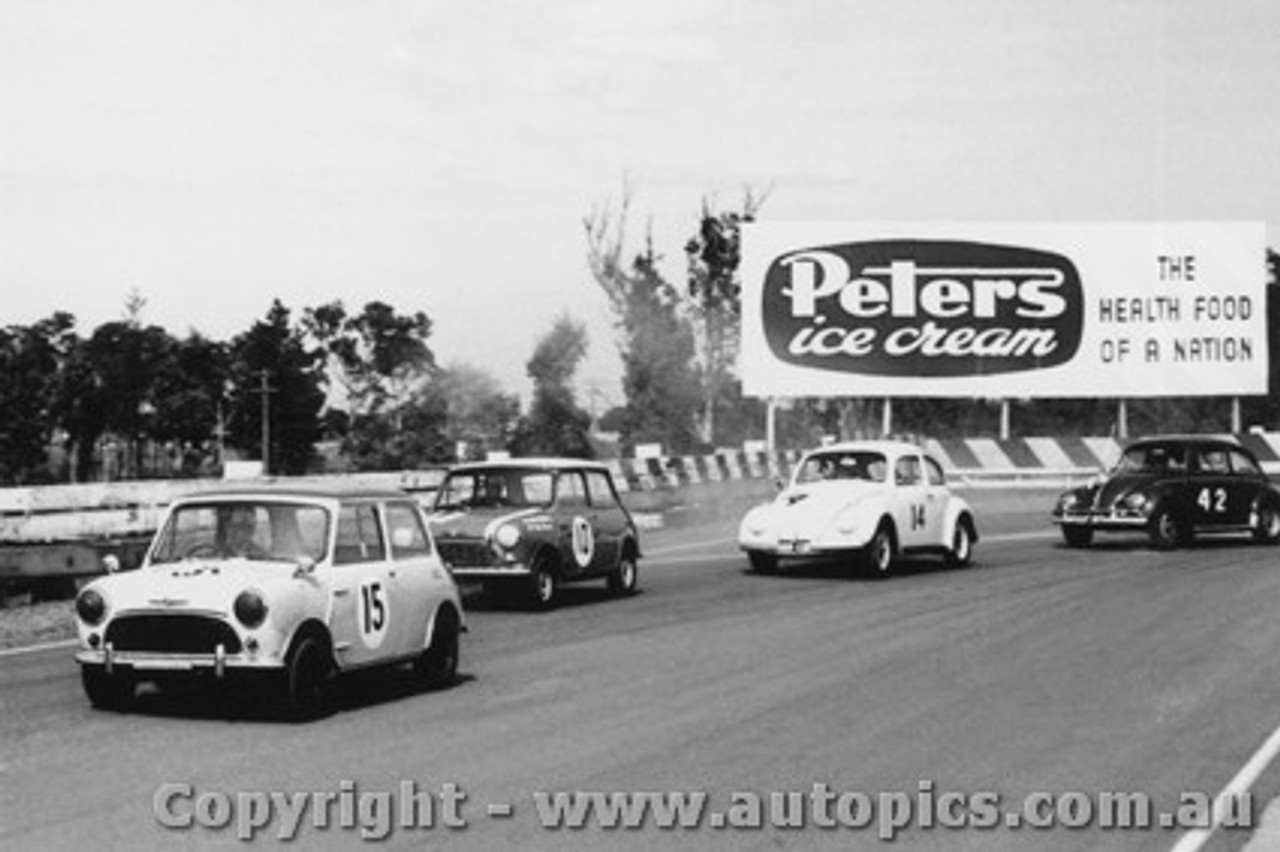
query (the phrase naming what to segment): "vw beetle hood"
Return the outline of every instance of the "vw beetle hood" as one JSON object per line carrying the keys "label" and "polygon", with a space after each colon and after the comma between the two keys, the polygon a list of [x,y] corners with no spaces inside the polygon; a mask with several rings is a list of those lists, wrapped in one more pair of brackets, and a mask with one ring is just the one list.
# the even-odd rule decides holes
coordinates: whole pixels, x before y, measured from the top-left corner
{"label": "vw beetle hood", "polygon": [[777,496],[769,508],[769,517],[773,524],[785,531],[792,529],[818,531],[822,530],[843,510],[852,505],[882,494],[887,490],[886,484],[870,482],[865,480],[837,480],[800,484],[789,487]]}

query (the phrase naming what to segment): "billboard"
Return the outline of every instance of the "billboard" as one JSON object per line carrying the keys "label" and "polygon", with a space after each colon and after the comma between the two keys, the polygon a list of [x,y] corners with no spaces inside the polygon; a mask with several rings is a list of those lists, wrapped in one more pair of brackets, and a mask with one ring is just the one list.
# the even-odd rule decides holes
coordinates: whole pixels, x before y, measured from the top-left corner
{"label": "billboard", "polygon": [[755,223],[742,225],[742,329],[740,369],[745,393],[756,396],[828,396],[1127,397],[1266,394],[1267,376],[1265,224],[1259,222],[1091,223]]}

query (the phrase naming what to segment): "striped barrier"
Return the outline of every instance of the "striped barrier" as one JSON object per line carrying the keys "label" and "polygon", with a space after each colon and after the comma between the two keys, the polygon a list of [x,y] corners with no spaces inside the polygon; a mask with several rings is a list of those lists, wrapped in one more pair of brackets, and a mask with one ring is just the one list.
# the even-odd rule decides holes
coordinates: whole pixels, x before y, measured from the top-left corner
{"label": "striped barrier", "polygon": [[[42,486],[0,489],[0,544],[135,535],[155,530],[160,513],[175,496],[227,485],[228,480],[165,480]],[[921,443],[940,460],[950,477],[962,483],[977,484],[994,481],[1016,481],[1045,484],[1091,476],[1113,464],[1125,441],[1108,437],[926,439]],[[625,493],[658,492],[699,485],[754,479],[786,479],[802,455],[798,450],[771,452],[732,451],[706,456],[680,456],[637,460],[617,459],[606,461],[620,490]],[[346,482],[351,485],[398,488],[429,495],[442,479],[443,469],[289,478],[291,484]],[[1280,473],[1280,433],[1246,433],[1232,436],[1255,453],[1268,473]]]}

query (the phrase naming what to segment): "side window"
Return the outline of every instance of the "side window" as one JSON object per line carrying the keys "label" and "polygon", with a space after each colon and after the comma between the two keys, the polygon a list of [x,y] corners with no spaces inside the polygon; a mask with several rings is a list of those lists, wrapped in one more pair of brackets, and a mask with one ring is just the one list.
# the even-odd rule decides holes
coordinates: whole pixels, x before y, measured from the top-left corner
{"label": "side window", "polygon": [[945,476],[943,470],[938,462],[930,456],[924,456],[925,470],[928,484],[936,486],[940,486],[945,484]]}
{"label": "side window", "polygon": [[1200,468],[1202,472],[1211,473],[1226,473],[1230,471],[1227,454],[1225,451],[1218,449],[1206,449],[1201,452],[1200,459]]}
{"label": "side window", "polygon": [[1255,461],[1251,457],[1240,451],[1232,449],[1229,453],[1232,468],[1237,474],[1254,475],[1260,475],[1262,471]]}
{"label": "side window", "polygon": [[334,553],[334,564],[347,564],[382,560],[386,557],[375,505],[343,505],[339,512],[338,525]]}
{"label": "side window", "polygon": [[895,483],[899,485],[917,485],[920,481],[920,473],[919,460],[912,456],[904,456],[898,460],[895,466]]}
{"label": "side window", "polygon": [[386,508],[387,527],[391,545],[392,559],[399,560],[425,556],[431,554],[431,543],[418,512],[412,505],[405,503],[389,503]]}
{"label": "side window", "polygon": [[586,502],[586,490],[581,472],[574,471],[560,474],[557,484],[557,503],[562,506],[571,507],[585,506]]}
{"label": "side window", "polygon": [[592,505],[597,508],[614,508],[617,504],[617,499],[608,474],[600,471],[588,471],[586,475],[588,490]]}

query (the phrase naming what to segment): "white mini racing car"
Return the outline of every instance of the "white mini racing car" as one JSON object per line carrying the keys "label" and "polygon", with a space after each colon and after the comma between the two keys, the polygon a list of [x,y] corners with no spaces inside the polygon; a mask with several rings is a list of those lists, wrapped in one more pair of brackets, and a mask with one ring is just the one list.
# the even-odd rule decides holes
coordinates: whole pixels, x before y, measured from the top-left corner
{"label": "white mini racing car", "polygon": [[337,673],[381,664],[411,663],[424,685],[445,685],[455,679],[464,620],[458,589],[436,551],[421,508],[411,495],[393,490],[319,489],[265,485],[200,493],[177,500],[171,506],[140,568],[99,578],[81,590],[75,602],[81,648],[77,656],[87,697],[94,706],[124,710],[133,701],[136,684],[202,677],[219,681],[255,679],[275,692],[292,718],[312,718],[326,711],[330,682]]}

